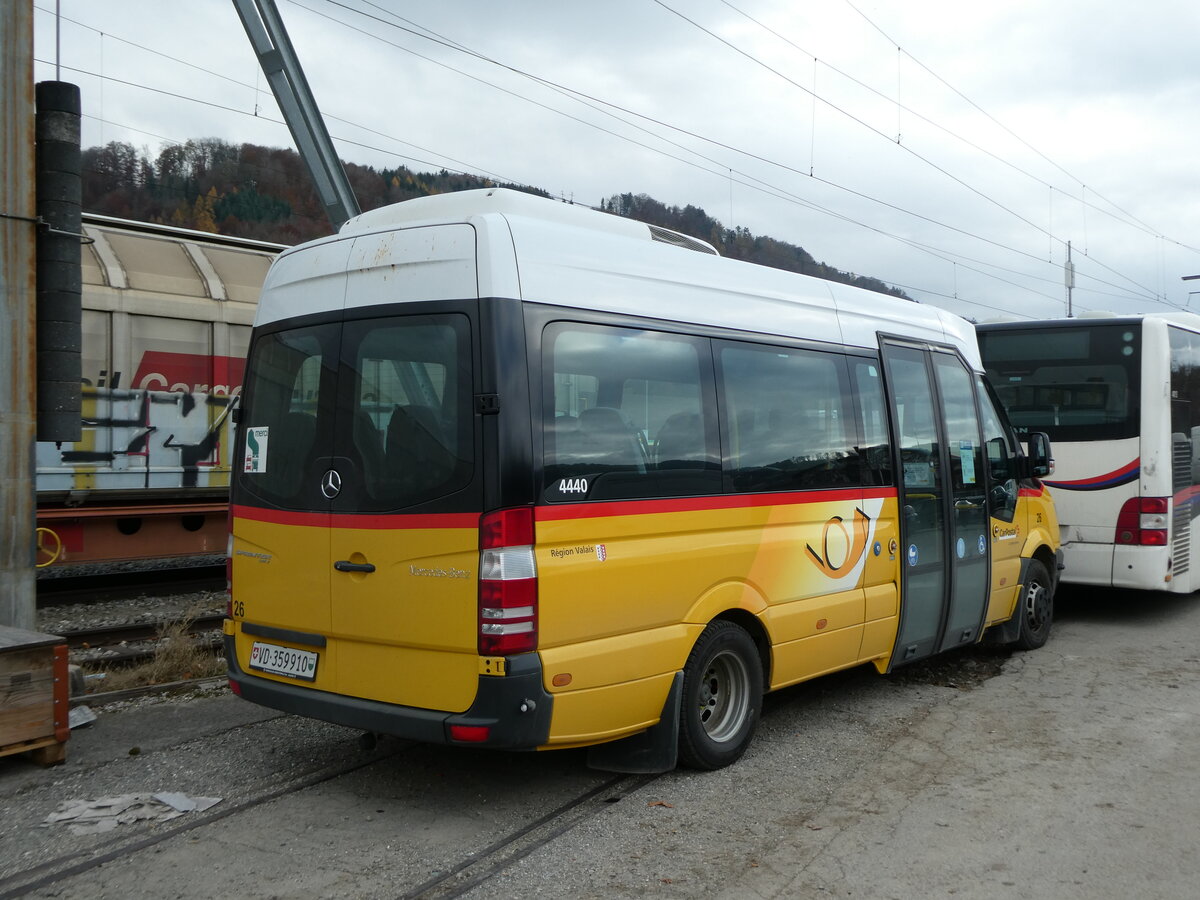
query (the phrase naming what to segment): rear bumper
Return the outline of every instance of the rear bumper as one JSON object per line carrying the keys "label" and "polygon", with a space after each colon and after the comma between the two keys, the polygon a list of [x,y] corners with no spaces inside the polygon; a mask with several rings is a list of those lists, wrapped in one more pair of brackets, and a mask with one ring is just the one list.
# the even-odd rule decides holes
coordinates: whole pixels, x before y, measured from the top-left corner
{"label": "rear bumper", "polygon": [[[456,744],[503,749],[534,749],[545,744],[549,736],[553,697],[543,689],[540,659],[535,652],[508,657],[505,676],[480,676],[478,690],[472,706],[464,713],[451,713],[385,703],[327,692],[257,676],[240,668],[232,634],[224,637],[229,680],[243,699],[271,708],[367,731],[433,744]],[[487,740],[466,742],[451,740],[450,726],[486,726],[489,730]]]}

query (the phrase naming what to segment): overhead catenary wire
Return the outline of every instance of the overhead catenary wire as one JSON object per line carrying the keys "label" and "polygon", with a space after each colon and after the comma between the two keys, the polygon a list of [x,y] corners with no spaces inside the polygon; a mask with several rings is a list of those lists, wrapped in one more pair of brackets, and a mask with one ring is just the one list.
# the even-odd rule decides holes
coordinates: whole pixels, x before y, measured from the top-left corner
{"label": "overhead catenary wire", "polygon": [[[495,59],[470,48],[460,42],[427,28],[417,25],[410,20],[385,10],[383,12],[414,27],[407,27],[391,22],[349,6],[339,0],[325,0],[328,4],[395,28],[416,37],[468,55],[534,81],[560,93],[566,93],[578,100],[592,104],[599,104],[654,124],[768,164],[799,174],[804,174],[795,168],[730,145],[716,141],[694,132],[671,125],[661,120],[641,114],[599,98],[533,74]],[[422,59],[476,81],[490,86],[507,94],[519,97],[538,106],[614,136],[634,143],[647,149],[662,153],[663,151],[650,147],[627,136],[616,134],[610,130],[548,106],[538,101],[528,98],[474,75],[462,71],[439,60],[433,59],[407,47],[396,44],[377,34],[357,27],[296,0],[290,0],[291,4],[309,12],[340,24]],[[671,144],[697,156],[727,171],[735,171],[725,164],[704,156],[689,148],[684,148],[676,142],[666,141]],[[1141,297],[1151,302],[1160,302],[1150,289],[1139,286],[1145,292]],[[918,215],[903,207],[885,203],[885,205],[899,212],[911,215]],[[848,190],[841,185],[827,179],[816,179],[823,183],[840,190]],[[823,207],[805,201],[801,204],[822,212],[830,212]],[[962,229],[956,229],[962,234],[987,241],[988,239]],[[874,202],[884,202],[864,193],[851,191],[859,196]],[[767,192],[779,197],[779,189],[773,185]],[[671,154],[665,154],[679,161],[692,164]],[[1045,261],[1026,253],[1032,260]],[[852,219],[845,219],[860,225],[864,224]],[[718,171],[708,170],[711,174],[720,175]],[[745,173],[738,170],[740,175],[753,178]],[[373,8],[380,9],[377,4],[369,3]],[[995,246],[1004,246],[992,240]],[[1006,246],[1006,249],[1022,252]],[[1113,271],[1119,277],[1127,277]],[[800,202],[797,197],[793,202]]]}
{"label": "overhead catenary wire", "polygon": [[[582,120],[561,111],[540,103],[539,101],[531,100],[507,89],[478,78],[477,76],[470,75],[437,60],[432,59],[408,48],[402,47],[384,39],[372,33],[367,32],[341,20],[311,8],[302,3],[295,2],[293,0],[293,4],[312,13],[319,15],[327,19],[380,40],[384,40],[387,43],[400,49],[413,54],[421,58],[433,63],[449,69],[467,77],[490,86],[496,89],[528,102],[532,102],[552,112],[566,116],[580,122],[585,125],[599,129],[622,139],[631,141],[639,146],[651,151],[662,153],[663,151],[657,148],[654,148],[632,139],[627,136],[616,134],[610,130]],[[401,30],[425,39],[434,41],[445,46],[458,50],[490,63],[500,66],[509,70],[533,79],[534,80],[560,90],[564,90],[596,102],[604,104],[630,114],[637,115],[614,105],[601,100],[598,98],[592,98],[579,92],[566,88],[544,79],[524,73],[520,70],[502,63],[500,63],[474,51],[457,42],[451,41],[436,33],[428,29],[421,29],[427,34],[420,34],[410,29],[399,26],[395,26],[394,23],[388,23]],[[802,200],[789,192],[781,192],[772,186],[766,188],[766,193],[785,199],[790,199],[794,202],[800,202],[805,206],[820,212],[830,213],[830,211],[816,204]],[[161,89],[152,89],[169,95],[178,97],[181,99],[191,99],[201,103],[234,112],[242,112],[222,104],[211,104],[206,101],[202,101],[176,94],[172,92],[161,91]],[[394,153],[394,151],[390,151],[359,142],[354,141],[343,138],[338,138],[339,141],[348,144],[386,153]],[[722,146],[735,152],[742,153],[751,158],[755,158],[768,163],[779,165],[772,161],[738,149],[718,144],[720,143],[709,141],[719,146]],[[337,2],[337,0],[327,0],[332,5],[344,9],[351,12],[356,12],[362,15],[366,15],[360,10],[354,10],[342,3]],[[231,79],[227,76],[222,76],[217,73],[211,73],[211,70],[204,70],[210,72],[210,74],[216,74],[228,81],[240,84],[245,87],[249,88],[250,86],[238,81],[235,79]],[[428,164],[436,165],[438,163],[432,163],[428,161],[416,159],[402,154],[395,154],[402,158],[411,159],[418,162],[424,162]],[[676,130],[702,140],[709,140],[701,136],[690,132],[686,132],[680,129]],[[842,186],[828,180],[823,180],[823,183],[842,190]],[[663,127],[673,127],[657,120],[651,119],[648,117],[643,117]],[[131,82],[126,82],[119,79],[108,79],[113,81],[117,81],[135,87],[140,86]],[[750,184],[746,186],[762,190],[766,183],[762,181],[761,186]],[[687,160],[683,160],[670,154],[666,154],[677,161],[691,164]],[[721,164],[714,160],[701,156],[701,158],[708,159],[709,162],[720,167]],[[855,222],[855,220],[844,216],[837,216],[849,222]],[[912,213],[899,207],[893,207],[898,211]],[[860,193],[859,195],[872,200],[876,199]],[[378,17],[368,16],[370,18],[379,21]],[[177,61],[182,62],[174,57],[168,57]],[[415,146],[402,141],[398,142],[404,143],[410,146]],[[398,140],[390,136],[386,136],[392,140]],[[329,118],[338,119],[334,115]],[[710,173],[717,174],[710,169]],[[512,181],[516,181],[516,179],[506,179]],[[203,67],[194,67],[203,70]],[[687,152],[696,152],[689,149]],[[193,65],[189,63],[183,63],[186,65]],[[475,171],[482,171],[479,168]],[[434,35],[430,38],[428,35]],[[356,125],[353,127],[362,127]],[[864,223],[855,223],[859,225]],[[746,176],[751,178],[754,176]],[[158,51],[151,51],[156,53]],[[682,146],[677,144],[675,146]],[[738,174],[745,174],[740,172]]]}
{"label": "overhead catenary wire", "polygon": [[[897,141],[892,141],[888,135],[859,117],[815,93],[808,88],[670,6],[663,0],[652,0],[652,2],[687,22],[732,50],[805,93],[813,94],[823,103],[879,137],[883,138],[954,182],[1017,219],[1027,226],[1065,247],[1067,242],[982,190],[974,186],[923,154],[917,152],[910,146]],[[1154,291],[1125,275],[1120,275],[1143,290],[1153,298],[1157,299]]]}
{"label": "overhead catenary wire", "polygon": [[[910,53],[903,50],[885,31],[850,0],[845,0],[846,5],[860,16],[886,40],[892,44],[915,64],[989,120],[1050,165],[1078,184],[1085,194],[1089,186],[1083,181],[1022,137]],[[1169,238],[1093,188],[1092,193],[1126,217],[1127,223],[1134,225],[1152,236],[1168,240],[1182,248],[1200,252],[1200,248]],[[1088,203],[1084,199],[1083,204],[1085,209],[1089,207],[1110,214],[1107,210]]]}
{"label": "overhead catenary wire", "polygon": [[[421,26],[415,26],[422,29],[424,33],[419,33],[414,29],[400,29],[425,40],[431,40],[462,53],[467,53],[481,60],[494,65],[499,65],[511,71],[529,78],[561,93],[565,91],[580,98],[586,98],[592,102],[591,108],[595,110],[595,104],[601,104],[613,110],[619,110],[624,115],[637,117],[640,121],[649,123],[656,128],[669,129],[676,134],[685,135],[690,139],[704,141],[710,146],[718,146],[728,152],[743,154],[749,159],[754,159],[774,166],[778,166],[783,170],[795,171],[799,174],[806,174],[792,167],[784,166],[777,162],[732,146],[723,145],[700,134],[680,129],[648,116],[644,116],[596,97],[592,97],[561,85],[557,85],[550,80],[531,75],[511,66],[507,66],[469,49],[459,43],[438,35],[430,29],[425,29]],[[735,183],[749,187],[780,198],[829,215],[837,215],[841,219],[864,227],[866,223],[858,222],[852,217],[838,214],[782,188],[778,185],[757,178],[753,175],[737,167],[731,165],[715,156],[706,155],[677,141],[672,141],[660,133],[655,133],[649,129],[623,119],[618,116],[617,121],[628,127],[638,127],[642,132],[653,136],[655,141],[662,141],[674,147],[684,153],[702,160],[708,164],[696,166],[699,170],[707,172],[728,181],[731,186]],[[404,52],[413,53],[421,58],[445,67],[467,77],[473,78],[480,83],[487,84],[494,89],[503,91],[526,102],[536,103],[540,107],[557,115],[566,116],[591,128],[596,128],[621,140],[630,141],[636,145],[654,153],[659,153],[677,161],[689,165],[696,165],[692,160],[686,159],[657,147],[650,146],[643,141],[639,141],[627,135],[620,134],[615,131],[584,120],[536,100],[526,97],[473,75],[470,75],[444,63],[404,47],[400,47]],[[349,140],[344,138],[338,138],[339,142],[391,155],[428,165],[438,165],[438,163],[398,153],[393,150],[379,147],[366,142]],[[447,159],[453,158],[422,148],[393,136],[376,131],[335,116],[330,116],[331,120],[337,120],[355,128],[361,128],[388,141],[393,141]],[[298,7],[308,10],[340,24],[342,27],[355,28],[355,26],[338,18],[329,16],[325,13],[315,10],[303,4],[297,3]],[[354,10],[342,3],[330,2],[329,5],[361,15],[368,15],[360,10]],[[993,246],[1006,251],[1021,253],[1020,249],[1009,246],[997,241],[992,241]],[[988,240],[984,235],[978,234],[966,229],[958,229],[961,234],[978,239]],[[829,179],[822,180],[816,179],[827,186],[839,190],[848,190]],[[893,203],[890,207],[907,215],[913,215],[913,211]],[[865,192],[851,192],[871,202],[881,202]],[[459,160],[460,165],[465,165],[467,170],[472,170],[476,172],[487,172],[484,168],[463,163]],[[207,104],[213,107],[227,109],[231,112],[246,114],[241,111],[218,104]],[[209,74],[224,78],[238,84],[242,83],[216,72],[209,70]],[[1026,253],[1022,258],[1026,258],[1034,262],[1038,262],[1038,257]],[[243,84],[247,89],[258,92],[256,86]],[[184,97],[194,102],[203,102],[194,97]],[[520,182],[515,178],[501,178],[511,182]],[[489,178],[499,178],[493,173],[486,173]],[[887,235],[888,232],[875,228],[876,232]],[[1146,300],[1157,300],[1151,296],[1142,296]],[[936,222],[941,227],[946,227],[947,223]],[[379,39],[383,39],[376,33],[370,36]],[[393,27],[401,27],[392,22],[388,22]],[[1110,268],[1119,278],[1124,277]],[[737,173],[737,179],[733,178],[731,173]],[[933,295],[937,291],[925,291]],[[369,4],[377,9],[380,8],[375,4]],[[1087,277],[1085,273],[1081,273],[1081,277]],[[393,46],[399,46],[392,42],[388,41]],[[454,171],[466,171],[460,168]],[[369,17],[381,21],[377,17]],[[1093,262],[1099,262],[1093,257]],[[1024,277],[1038,277],[1028,275]],[[1145,287],[1141,290],[1149,291]],[[816,103],[816,97],[812,102]],[[887,236],[898,237],[894,235]]]}
{"label": "overhead catenary wire", "polygon": [[[559,92],[565,92],[582,100],[586,100],[590,103],[598,103],[628,115],[632,115],[654,124],[731,151],[762,162],[779,167],[785,170],[799,174],[805,174],[794,167],[763,157],[757,154],[716,141],[694,132],[674,126],[656,118],[640,114],[628,109],[572,88],[567,87],[551,80],[535,75],[500,61],[474,50],[459,42],[430,29],[418,26],[410,20],[384,10],[389,15],[414,27],[406,27],[380,18],[349,6],[339,0],[325,0],[328,4],[342,9],[391,26],[419,38],[430,41],[453,50],[464,53],[482,61],[492,64],[521,76],[535,81]],[[373,33],[364,31],[362,32],[376,39],[395,46],[404,51],[433,62],[437,65],[444,67],[477,81],[481,81],[499,90],[512,94],[508,89],[499,87],[476,76],[470,75],[443,62],[437,60],[433,60],[411,49],[397,45]],[[1125,280],[1142,291],[1141,298],[1150,302],[1166,302],[1159,299],[1153,290],[1143,285],[1139,284],[1128,276],[1119,272],[1114,268],[1093,259],[1103,268],[1117,277]],[[328,19],[342,24],[355,30],[362,30],[329,15],[313,9],[298,0],[289,0],[293,5]],[[1038,230],[1053,240],[1057,240],[1065,246],[1065,240],[1057,238],[1041,227],[1018,214],[1013,213],[1024,222]],[[903,207],[893,204],[884,203],[885,206],[906,214],[915,215],[919,218],[925,218]],[[817,178],[823,183],[840,190],[848,190],[841,185],[830,180]],[[704,156],[697,154],[708,161],[722,168],[733,171],[733,169],[725,164]],[[986,238],[964,229],[954,229],[965,235],[988,241]],[[691,20],[668,7],[660,0],[652,1],[690,22]],[[875,202],[884,202],[861,192],[850,191],[856,195]],[[930,163],[936,169],[948,175],[953,179],[962,183],[956,176],[951,175],[935,164]],[[605,129],[592,123],[584,122],[587,126],[598,128],[602,131],[612,134],[611,130]],[[808,90],[785,76],[780,76],[805,91]],[[861,124],[884,137],[880,131],[865,123]],[[576,117],[560,111],[555,111],[577,121],[581,121]],[[829,102],[810,91],[814,95],[814,100],[819,99],[823,102]],[[549,108],[537,101],[528,100],[544,108]],[[372,3],[367,3],[374,8],[380,9],[379,5]],[[1101,280],[1101,282],[1113,287],[1119,286]],[[1007,246],[1006,249],[1021,253],[1023,252]],[[1023,254],[1034,260],[1039,258],[1029,254]],[[712,35],[719,40],[727,44],[722,37]],[[986,194],[976,191],[981,196],[988,199]],[[990,242],[997,246],[1005,246],[994,241]],[[633,140],[625,136],[615,135],[627,140]],[[675,142],[671,142],[674,146],[683,148]],[[835,105],[834,108],[841,112],[845,112]],[[856,121],[862,121],[851,115],[850,117]],[[816,207],[820,211],[824,211],[824,208]],[[712,34],[711,32],[701,27],[707,33]],[[686,152],[697,152],[690,149]],[[635,141],[640,146],[646,146]],[[913,154],[923,159],[919,154]],[[739,171],[739,174],[745,175],[745,173]],[[863,83],[855,79],[856,83]],[[737,50],[745,55],[744,51]],[[420,28],[419,33],[415,28]],[[766,65],[756,60],[761,65]],[[1085,275],[1081,277],[1089,277]]]}
{"label": "overhead catenary wire", "polygon": [[[1086,212],[1087,208],[1155,237],[1162,236],[1158,230],[1136,218],[1112,201],[1093,191],[1094,195],[1104,200],[1112,209],[1107,209],[1086,201],[1088,185],[1054,162],[921,62],[897,44],[868,17],[847,0],[847,4],[858,13],[903,55],[1015,139],[1079,185],[1082,190],[1082,197],[1076,197],[1004,156],[987,148],[901,102],[898,97],[892,98],[882,91],[811,53],[782,33],[741,9],[728,0],[719,0],[724,5],[799,52],[812,58],[814,62],[880,98],[896,103],[898,111],[909,115],[1030,180],[1079,203],[1085,214],[1084,227],[1086,234]],[[1185,249],[1196,249],[1178,241],[1172,241]]]}

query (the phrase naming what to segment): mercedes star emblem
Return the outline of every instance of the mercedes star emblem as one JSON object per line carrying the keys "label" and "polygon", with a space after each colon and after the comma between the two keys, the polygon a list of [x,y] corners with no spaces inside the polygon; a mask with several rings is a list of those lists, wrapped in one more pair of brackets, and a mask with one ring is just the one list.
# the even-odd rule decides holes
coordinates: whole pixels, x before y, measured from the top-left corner
{"label": "mercedes star emblem", "polygon": [[330,468],[323,476],[321,482],[321,493],[328,499],[332,500],[340,493],[341,487],[341,475],[335,470]]}

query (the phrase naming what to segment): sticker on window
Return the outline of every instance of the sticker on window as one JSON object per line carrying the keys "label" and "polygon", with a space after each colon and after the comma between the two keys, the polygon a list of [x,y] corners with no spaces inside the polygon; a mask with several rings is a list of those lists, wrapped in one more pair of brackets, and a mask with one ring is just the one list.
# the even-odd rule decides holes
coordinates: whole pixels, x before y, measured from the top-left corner
{"label": "sticker on window", "polygon": [[249,427],[246,431],[244,466],[243,471],[247,473],[265,473],[267,469],[267,460],[269,427],[264,426],[260,427]]}
{"label": "sticker on window", "polygon": [[969,440],[960,441],[960,457],[961,463],[962,481],[964,485],[976,484],[974,443]]}

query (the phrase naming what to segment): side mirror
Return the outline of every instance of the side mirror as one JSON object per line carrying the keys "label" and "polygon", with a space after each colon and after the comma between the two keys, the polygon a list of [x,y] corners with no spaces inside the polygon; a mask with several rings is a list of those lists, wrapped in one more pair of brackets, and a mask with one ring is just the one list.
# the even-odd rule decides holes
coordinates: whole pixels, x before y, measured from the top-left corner
{"label": "side mirror", "polygon": [[1053,473],[1054,465],[1048,435],[1042,432],[1031,432],[1028,436],[1026,463],[1027,475],[1031,477],[1044,477]]}
{"label": "side mirror", "polygon": [[1002,483],[1013,477],[1014,471],[1013,458],[1009,454],[1008,446],[1003,437],[996,437],[987,442],[987,455],[993,480]]}

